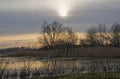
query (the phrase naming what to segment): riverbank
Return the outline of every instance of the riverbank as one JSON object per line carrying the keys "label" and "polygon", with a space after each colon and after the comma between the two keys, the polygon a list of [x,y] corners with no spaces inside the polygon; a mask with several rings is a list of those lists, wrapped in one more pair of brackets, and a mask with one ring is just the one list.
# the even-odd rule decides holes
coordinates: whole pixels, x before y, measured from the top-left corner
{"label": "riverbank", "polygon": [[120,73],[92,73],[84,74],[74,73],[76,74],[64,75],[66,76],[53,77],[39,78],[40,77],[34,78],[30,78],[33,79],[120,79]]}
{"label": "riverbank", "polygon": [[62,48],[56,49],[58,48],[52,49],[38,49],[22,48],[15,48],[0,50],[0,56],[3,57],[1,56],[8,57],[23,57],[30,56],[34,57],[49,58],[74,58],[78,57],[76,58],[83,57],[107,57],[116,58],[120,58],[120,52],[119,54],[120,48],[120,47],[73,47],[75,48],[71,48],[65,49],[67,48]]}
{"label": "riverbank", "polygon": [[[1,70],[0,72],[4,72],[1,76],[6,79],[15,78],[15,79],[17,78],[22,79],[27,78],[31,79],[37,77],[38,77],[38,79],[44,78],[42,79],[48,79],[52,78],[53,79],[70,79],[69,76],[71,76],[73,73],[73,77],[70,78],[74,79],[77,77],[74,78],[74,74],[77,73],[77,76],[80,77],[85,74],[89,74],[94,73],[94,74],[99,72],[100,74],[103,73],[106,75],[106,73],[111,73],[113,75],[120,72],[120,62],[119,64],[120,59],[118,58],[108,58],[104,59],[98,58],[93,59],[89,58],[81,58],[77,59],[67,58],[61,59],[63,58],[55,59],[41,59],[34,57],[8,57],[4,57],[0,59],[0,66]],[[79,77],[78,79],[80,79]],[[83,79],[85,79],[84,77]]]}

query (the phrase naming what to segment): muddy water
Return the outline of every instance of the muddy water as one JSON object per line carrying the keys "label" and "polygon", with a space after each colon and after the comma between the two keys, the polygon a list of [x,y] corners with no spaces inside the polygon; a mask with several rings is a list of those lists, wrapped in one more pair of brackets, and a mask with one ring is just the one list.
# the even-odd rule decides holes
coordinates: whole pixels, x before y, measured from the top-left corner
{"label": "muddy water", "polygon": [[112,59],[114,58],[98,58],[100,59],[96,58],[60,58],[54,59],[44,58],[28,57],[3,57],[5,58],[0,58],[0,67],[2,72],[4,69],[4,74],[2,74],[2,79],[20,79],[24,77],[28,77],[30,78],[34,76],[38,76],[42,77],[45,76],[49,76],[64,75],[73,73],[77,72],[78,73],[88,73],[93,71],[96,72],[119,72],[120,70],[120,59],[118,58]]}

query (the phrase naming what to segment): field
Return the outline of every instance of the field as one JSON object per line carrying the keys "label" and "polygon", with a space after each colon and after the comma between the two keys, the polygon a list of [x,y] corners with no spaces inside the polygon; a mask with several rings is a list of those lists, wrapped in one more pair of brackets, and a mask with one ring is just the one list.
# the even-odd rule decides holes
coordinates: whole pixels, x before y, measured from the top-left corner
{"label": "field", "polygon": [[57,57],[63,58],[68,57],[66,58],[79,57],[116,57],[114,58],[118,57],[116,58],[120,57],[120,47],[76,47],[72,48],[67,48],[51,49],[46,49],[48,50],[44,49],[35,49],[21,48],[17,48],[9,49],[1,50],[0,52],[2,56],[10,56],[14,57],[18,56],[16,57],[28,56],[32,56],[37,57],[35,56],[46,58],[44,57],[48,58],[46,57],[52,58],[56,58],[54,57],[59,58]]}
{"label": "field", "polygon": [[120,79],[120,73],[113,73],[115,74],[107,73],[91,73],[89,74],[74,74],[63,76],[57,77],[53,77],[49,78],[51,77],[47,78],[48,77],[44,78],[31,78],[34,79]]}
{"label": "field", "polygon": [[118,47],[73,47],[69,48],[65,48],[45,49],[39,49],[21,48],[14,48],[2,50],[0,50],[1,61],[0,62],[0,75],[1,79],[4,75],[4,78],[8,79],[10,78],[15,79],[19,77],[21,79],[120,79],[120,51],[119,53],[120,48]]}

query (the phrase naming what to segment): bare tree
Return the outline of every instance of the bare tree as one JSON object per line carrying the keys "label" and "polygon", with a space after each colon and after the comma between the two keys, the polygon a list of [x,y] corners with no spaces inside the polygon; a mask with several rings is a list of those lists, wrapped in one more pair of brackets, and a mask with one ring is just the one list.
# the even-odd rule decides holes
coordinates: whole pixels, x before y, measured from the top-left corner
{"label": "bare tree", "polygon": [[63,28],[62,27],[64,26],[56,21],[55,21],[51,24],[49,24],[46,22],[45,21],[42,27],[42,34],[41,32],[42,36],[42,42],[45,47],[55,47],[56,46],[56,42],[60,34],[63,32]]}
{"label": "bare tree", "polygon": [[120,46],[120,24],[116,23],[114,23],[110,30],[111,34],[110,32],[111,38],[110,40],[112,44],[116,46]]}
{"label": "bare tree", "polygon": [[66,36],[63,36],[67,39],[65,41],[67,42],[65,42],[68,46],[72,45],[75,45],[77,43],[78,37],[77,39],[77,34],[71,29],[73,28],[68,27],[66,28],[65,29],[65,34],[64,35]]}
{"label": "bare tree", "polygon": [[97,28],[96,27],[92,27],[88,29],[87,32],[87,36],[86,34],[87,38],[86,39],[89,45],[92,46],[96,46],[98,44],[97,35]]}
{"label": "bare tree", "polygon": [[111,45],[118,46],[119,48],[120,44],[120,24],[116,23],[114,23],[108,32],[105,33],[104,38],[108,41],[109,41]]}
{"label": "bare tree", "polygon": [[106,28],[105,24],[99,24],[98,27],[90,27],[87,31],[87,35],[86,36],[87,38],[83,40],[81,40],[82,45],[87,45],[94,46],[98,45],[96,46],[103,46],[107,44],[108,40],[106,39],[108,39],[108,35],[109,35]]}
{"label": "bare tree", "polygon": [[72,29],[68,27],[64,27],[63,24],[60,23],[56,21],[52,22],[54,23],[49,24],[46,22],[44,22],[42,28],[41,35],[40,39],[39,37],[40,44],[41,42],[44,47],[53,48],[58,46],[59,45],[64,45],[70,43],[68,44],[72,44],[76,42],[75,34]]}
{"label": "bare tree", "polygon": [[97,28],[98,30],[98,37],[99,45],[102,46],[106,44],[106,39],[104,38],[105,36],[105,34],[107,31],[105,24],[99,24]]}

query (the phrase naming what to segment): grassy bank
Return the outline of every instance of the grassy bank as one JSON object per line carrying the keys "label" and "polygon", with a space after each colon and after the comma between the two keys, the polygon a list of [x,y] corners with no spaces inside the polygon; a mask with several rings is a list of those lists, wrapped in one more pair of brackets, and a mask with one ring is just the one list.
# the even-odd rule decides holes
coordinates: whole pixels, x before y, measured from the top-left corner
{"label": "grassy bank", "polygon": [[73,74],[59,77],[55,77],[43,78],[38,78],[40,77],[36,78],[31,78],[34,79],[120,79],[120,73],[113,73],[115,74],[111,73],[91,73],[89,74]]}
{"label": "grassy bank", "polygon": [[56,49],[58,48],[54,49],[45,49],[47,50],[43,49],[45,50],[39,49],[28,49],[24,48],[24,49],[22,48],[18,50],[19,49],[15,49],[7,50],[7,49],[3,51],[1,51],[1,54],[3,54],[3,56],[13,56],[11,57],[16,56],[14,57],[18,56],[16,57],[28,56],[32,56],[47,57],[52,57],[50,58],[59,57],[120,57],[120,52],[119,54],[120,48],[120,47],[83,47],[85,48],[81,47],[73,47],[75,48],[71,48],[65,49],[67,48]]}

